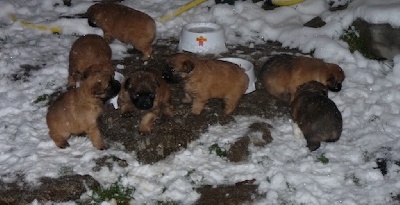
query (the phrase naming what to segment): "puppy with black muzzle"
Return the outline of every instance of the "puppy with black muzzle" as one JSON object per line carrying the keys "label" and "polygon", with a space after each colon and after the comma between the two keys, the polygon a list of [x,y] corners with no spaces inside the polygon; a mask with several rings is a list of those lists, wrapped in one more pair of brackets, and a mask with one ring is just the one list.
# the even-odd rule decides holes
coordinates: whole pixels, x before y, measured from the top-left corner
{"label": "puppy with black muzzle", "polygon": [[184,103],[189,103],[193,102],[191,112],[194,114],[199,115],[203,109],[208,100],[213,98],[224,99],[225,107],[224,113],[227,115],[231,114],[237,106],[241,97],[245,92],[248,86],[249,79],[244,69],[233,63],[220,60],[200,59],[191,54],[179,53],[170,57],[167,61],[168,68],[164,73],[164,77],[172,81],[183,81],[184,85],[185,97],[183,100]]}
{"label": "puppy with black muzzle", "polygon": [[115,94],[114,81],[111,76],[102,72],[96,72],[98,73],[93,73],[84,80],[79,87],[69,90],[61,96],[49,106],[46,119],[49,130],[49,134],[52,139],[59,148],[65,148],[69,146],[68,140],[71,135],[81,135],[86,134],[89,138],[95,148],[102,150],[109,148],[101,136],[101,134],[98,127],[97,120],[103,110],[104,100]]}
{"label": "puppy with black muzzle", "polygon": [[122,42],[130,44],[143,54],[142,60],[146,60],[152,55],[152,44],[156,36],[156,24],[152,17],[142,12],[126,6],[116,3],[96,3],[88,8],[87,13],[89,25],[98,27],[103,30],[106,41],[110,43],[114,39],[120,40]]}
{"label": "puppy with black muzzle", "polygon": [[301,56],[295,56],[286,54],[274,55],[266,61],[262,67],[259,78],[266,91],[275,97],[286,102],[292,101],[298,86],[310,81],[317,81],[327,86],[330,91],[337,92],[341,90],[342,84],[345,78],[345,75],[343,71],[338,65],[330,63],[326,63],[320,59]]}
{"label": "puppy with black muzzle", "polygon": [[106,41],[101,36],[93,34],[89,34],[80,37],[73,43],[69,55],[69,72],[67,88],[71,89],[79,86],[79,83],[93,73],[102,72],[111,76],[114,76],[114,69],[112,65],[112,51],[110,47]]}
{"label": "puppy with black muzzle", "polygon": [[342,115],[333,101],[328,98],[328,88],[320,82],[314,81],[309,82],[299,86],[294,96],[294,99],[291,104],[291,115],[293,120],[299,127],[307,142],[307,146],[311,152],[320,147],[321,142],[334,142],[338,140],[342,131]]}
{"label": "puppy with black muzzle", "polygon": [[170,90],[166,82],[162,78],[161,73],[154,71],[136,71],[127,77],[123,84],[119,95],[118,102],[121,114],[134,111],[142,113],[141,121],[139,127],[139,133],[143,135],[150,134],[154,123],[161,113],[169,117],[173,117],[174,113],[172,105],[170,103],[170,97],[171,95]]}

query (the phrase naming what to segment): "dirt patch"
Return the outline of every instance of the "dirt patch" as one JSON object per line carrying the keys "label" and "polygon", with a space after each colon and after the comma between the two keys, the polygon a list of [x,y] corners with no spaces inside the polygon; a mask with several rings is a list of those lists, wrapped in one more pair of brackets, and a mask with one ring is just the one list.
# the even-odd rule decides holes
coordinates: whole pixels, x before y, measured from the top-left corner
{"label": "dirt patch", "polygon": [[92,177],[88,175],[72,175],[68,176],[63,176],[57,179],[45,177],[40,179],[40,186],[34,186],[30,185],[23,181],[23,177],[19,178],[22,180],[16,182],[10,183],[0,183],[0,204],[29,204],[36,199],[37,201],[44,202],[49,201],[58,202],[62,202],[79,199],[82,194],[87,191],[87,188],[91,190],[100,188],[100,184]]}
{"label": "dirt patch", "polygon": [[[213,99],[208,102],[201,114],[197,116],[190,114],[191,104],[185,104],[181,102],[183,95],[183,89],[181,84],[169,84],[172,94],[172,104],[175,110],[175,117],[171,118],[162,117],[156,121],[151,134],[143,136],[138,133],[139,113],[133,113],[122,115],[109,104],[107,105],[104,113],[98,121],[105,139],[112,145],[122,144],[125,150],[135,152],[140,163],[151,164],[164,159],[171,154],[187,147],[188,143],[199,138],[202,133],[206,132],[210,125],[223,125],[234,121],[234,116],[259,116],[265,118],[274,118],[288,114],[288,106],[276,100],[263,90],[261,84],[256,82],[256,91],[243,96],[237,109],[229,116],[223,114],[223,100]],[[98,188],[99,184],[89,176],[69,175],[58,179],[42,178],[40,187],[32,187],[20,182],[10,184],[0,183],[0,204],[20,204],[29,203],[35,199],[41,202],[48,201],[58,202],[72,200],[78,201],[81,195],[87,190],[83,188],[83,182],[92,184],[91,189]],[[258,196],[256,183],[246,181],[232,185],[223,185],[215,187],[206,185],[197,189],[202,195],[197,204],[229,204],[235,204],[255,200]],[[177,52],[178,41],[173,39],[161,40],[156,42],[152,59],[145,64],[139,60],[141,54],[133,50],[129,50],[130,56],[122,60],[115,60],[114,64],[125,68],[117,70],[125,76],[139,69],[147,69],[162,70],[165,66],[166,59],[172,54]],[[226,150],[226,158],[234,163],[247,160],[249,145],[264,146],[273,140],[269,131],[270,125],[263,123],[254,123],[249,128],[249,132],[235,142],[230,150]],[[210,58],[237,57],[243,58],[253,62],[256,74],[258,73],[263,63],[272,52],[286,52],[293,53],[298,51],[284,49],[278,44],[269,42],[263,45],[257,45],[253,47],[239,46],[228,46],[229,52],[216,56],[209,55]],[[126,161],[122,160],[115,156],[110,156],[96,160],[97,166],[92,171],[100,170],[104,167],[118,166],[127,167]],[[38,68],[34,66],[30,67],[21,66],[21,74],[16,74],[16,79],[22,79]],[[55,92],[58,94],[46,96],[46,100],[51,101],[53,97],[58,96],[59,92]]]}
{"label": "dirt patch", "polygon": [[[121,143],[126,150],[135,152],[139,161],[145,164],[151,164],[162,160],[171,154],[187,147],[188,143],[199,138],[202,133],[206,132],[210,125],[223,125],[234,121],[234,116],[259,116],[265,118],[274,118],[288,114],[288,106],[272,97],[263,90],[261,83],[257,82],[255,91],[243,96],[237,109],[229,116],[223,114],[223,100],[213,99],[208,102],[201,114],[197,116],[190,113],[191,105],[182,103],[183,95],[183,88],[181,84],[169,84],[172,94],[172,104],[175,109],[175,117],[171,119],[162,117],[157,120],[150,135],[143,136],[138,133],[139,118],[140,113],[133,113],[126,115],[122,115],[110,105],[99,121],[103,135],[109,143]],[[197,204],[234,204],[251,201],[260,196],[256,193],[257,185],[248,183],[240,183],[229,186],[223,185],[217,187],[207,186],[200,187],[198,191],[202,194]],[[115,61],[115,64],[123,65],[124,69],[118,70],[125,76],[139,69],[147,69],[162,70],[166,65],[166,59],[176,51],[177,40],[164,40],[157,43],[152,60],[145,64],[139,60],[140,54],[132,50],[132,56],[120,61]],[[249,132],[237,140],[226,153],[227,159],[233,162],[247,161],[249,145],[264,146],[273,140],[269,131],[270,125],[263,123],[255,123],[250,126]],[[252,48],[241,46],[229,46],[229,52],[216,56],[209,56],[210,58],[231,57],[239,57],[249,60],[254,63],[256,73],[258,73],[263,63],[272,52],[297,52],[293,50],[282,49],[280,45],[275,43],[268,43],[264,45],[257,45]]]}
{"label": "dirt patch", "polygon": [[194,204],[199,205],[206,205],[213,204],[224,205],[222,204],[230,205],[251,204],[250,202],[255,200],[260,197],[266,197],[257,193],[258,185],[253,184],[255,180],[249,180],[247,181],[240,182],[233,185],[224,185],[215,187],[208,185],[202,187],[196,190],[201,194],[200,199]]}
{"label": "dirt patch", "polygon": [[[172,153],[177,151],[186,147],[188,143],[196,139],[207,130],[209,126],[218,124],[223,125],[234,121],[234,116],[258,116],[266,118],[271,118],[287,114],[288,108],[285,104],[274,99],[262,89],[258,89],[253,92],[243,96],[237,109],[229,116],[223,114],[223,101],[218,99],[213,99],[208,102],[201,114],[197,116],[190,113],[191,104],[185,104],[181,102],[184,94],[182,84],[169,84],[172,94],[172,104],[175,110],[175,117],[171,118],[162,117],[157,120],[150,135],[143,136],[139,134],[138,127],[140,120],[140,113],[132,113],[122,115],[110,105],[108,105],[104,114],[99,120],[101,131],[106,139],[111,143],[116,142],[121,143],[129,151],[135,151],[137,155],[138,159],[141,163],[151,164],[163,159]],[[118,70],[125,76],[139,69],[162,70],[166,65],[166,59],[172,54],[177,52],[176,47],[179,43],[175,40],[162,40],[157,43],[153,57],[146,65],[139,60],[140,54],[132,50],[132,56],[120,61],[115,61],[119,66],[123,65],[124,69]],[[291,50],[284,50],[277,44],[271,43],[264,45],[251,48],[240,46],[229,46],[230,51],[219,56],[209,56],[210,58],[231,57],[239,57],[244,58],[253,62],[255,66],[255,72],[258,73],[264,60],[269,56],[272,51],[277,51],[294,52]],[[261,132],[265,132],[265,128],[255,126],[252,131],[255,132],[259,128]],[[260,82],[257,82],[256,88],[261,88]]]}

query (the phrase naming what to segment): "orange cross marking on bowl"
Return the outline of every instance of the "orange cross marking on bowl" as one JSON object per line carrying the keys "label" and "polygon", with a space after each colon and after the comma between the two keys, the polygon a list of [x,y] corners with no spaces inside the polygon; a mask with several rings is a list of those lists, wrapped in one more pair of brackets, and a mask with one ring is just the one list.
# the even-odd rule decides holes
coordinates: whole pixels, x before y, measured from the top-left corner
{"label": "orange cross marking on bowl", "polygon": [[200,42],[199,43],[199,46],[203,46],[204,42],[208,41],[207,40],[207,38],[205,38],[202,36],[198,37],[197,36],[196,41]]}

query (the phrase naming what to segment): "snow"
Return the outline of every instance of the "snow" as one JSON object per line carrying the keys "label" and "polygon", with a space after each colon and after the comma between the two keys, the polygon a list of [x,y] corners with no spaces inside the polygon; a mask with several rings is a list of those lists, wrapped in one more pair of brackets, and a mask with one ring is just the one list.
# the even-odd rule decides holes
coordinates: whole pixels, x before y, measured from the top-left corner
{"label": "snow", "polygon": [[[139,164],[134,153],[128,153],[115,143],[106,151],[95,150],[88,139],[72,137],[69,141],[71,148],[58,149],[49,137],[45,117],[48,108],[42,103],[34,103],[38,96],[65,89],[67,74],[69,49],[77,36],[90,33],[102,34],[101,30],[88,26],[86,19],[59,18],[59,16],[71,16],[84,13],[91,4],[92,0],[74,0],[71,7],[64,6],[62,0],[3,0],[0,10],[0,98],[0,178],[6,182],[12,182],[22,173],[28,182],[35,183],[43,176],[56,177],[71,173],[91,175],[105,187],[119,180],[125,186],[136,187],[133,196],[137,204],[171,200],[190,205],[200,197],[193,188],[203,185],[233,184],[241,181],[255,179],[259,185],[258,192],[266,194],[266,198],[258,200],[256,204],[392,204],[392,194],[400,194],[400,167],[393,162],[400,160],[400,117],[400,92],[398,88],[400,76],[400,55],[395,56],[394,60],[381,62],[367,59],[357,52],[351,53],[346,43],[338,39],[356,18],[361,18],[371,23],[387,23],[395,27],[400,27],[400,5],[398,0],[377,1],[373,0],[333,1],[334,5],[351,4],[343,11],[329,12],[329,1],[317,0],[306,0],[302,3],[269,11],[262,10],[260,3],[238,2],[234,5],[215,5],[214,1],[210,0],[164,23],[157,22],[158,38],[178,37],[180,30],[186,23],[212,21],[224,27],[228,44],[241,44],[251,46],[270,40],[280,42],[286,47],[296,48],[304,52],[313,52],[314,56],[340,65],[346,73],[342,91],[328,94],[343,114],[343,132],[339,141],[335,143],[323,143],[317,151],[310,153],[303,138],[294,132],[291,121],[286,117],[268,119],[236,116],[236,122],[224,126],[214,125],[197,140],[190,143],[186,149],[173,154],[166,159],[152,165]],[[264,147],[251,146],[249,160],[241,163],[232,163],[209,152],[208,148],[215,143],[226,149],[239,137],[248,131],[248,126],[253,122],[266,122],[272,125],[271,131],[273,139],[272,143]],[[147,13],[156,19],[184,5],[187,1],[144,0],[140,1],[122,1],[126,5]],[[92,170],[96,158],[113,155],[127,161],[128,167],[104,168],[96,172]],[[54,35],[49,32],[25,27],[18,22],[11,21],[10,15],[34,23],[62,28],[61,35]],[[43,68],[20,80],[12,81],[12,76],[21,72],[21,65],[33,65]],[[127,46],[117,41],[111,44],[114,59],[122,59],[126,54]],[[316,16],[320,16],[327,24],[320,28],[307,28],[302,25]],[[388,173],[384,177],[380,172],[374,159],[378,158],[388,158]],[[328,163],[322,163],[317,159],[322,155],[329,159]],[[39,204],[36,200],[31,204]]]}

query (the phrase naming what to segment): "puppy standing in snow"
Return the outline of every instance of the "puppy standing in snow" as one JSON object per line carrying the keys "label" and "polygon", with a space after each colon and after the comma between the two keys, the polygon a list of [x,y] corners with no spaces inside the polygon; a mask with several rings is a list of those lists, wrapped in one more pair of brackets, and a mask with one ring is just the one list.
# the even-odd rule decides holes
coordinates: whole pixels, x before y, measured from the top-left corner
{"label": "puppy standing in snow", "polygon": [[99,27],[103,30],[105,39],[109,44],[114,39],[120,40],[122,42],[131,44],[132,46],[143,54],[142,60],[147,60],[152,55],[152,44],[156,36],[156,25],[154,20],[148,15],[142,12],[117,3],[98,3],[89,7],[87,11],[88,21],[90,25]]}
{"label": "puppy standing in snow", "polygon": [[247,90],[249,79],[244,69],[233,63],[219,60],[200,59],[191,54],[179,53],[174,55],[167,60],[168,65],[165,78],[175,81],[178,79],[183,80],[184,85],[185,97],[183,100],[184,103],[189,103],[193,102],[192,107],[192,113],[198,115],[200,114],[204,106],[209,99],[214,98],[223,99],[225,103],[225,114],[230,115],[237,106],[241,97],[245,92]]}
{"label": "puppy standing in snow", "polygon": [[291,102],[298,86],[310,81],[317,81],[325,85],[331,91],[337,92],[341,90],[342,83],[345,79],[345,75],[342,69],[337,64],[326,63],[320,59],[301,56],[295,56],[286,54],[274,55],[266,61],[263,66],[259,77],[266,91],[275,97],[286,102]]}
{"label": "puppy standing in snow", "polygon": [[312,152],[320,147],[321,142],[334,142],[338,140],[342,131],[342,115],[333,101],[328,98],[328,88],[322,84],[316,81],[311,81],[298,87],[297,91],[294,96],[294,99],[291,103],[291,115],[293,120],[298,126],[302,132],[307,142],[307,146]]}
{"label": "puppy standing in snow", "polygon": [[171,95],[169,87],[162,77],[161,73],[154,71],[144,71],[140,70],[134,72],[130,75],[127,78],[124,82],[118,98],[118,104],[120,107],[121,114],[134,111],[142,113],[141,121],[139,127],[139,133],[143,135],[151,133],[152,128],[155,121],[162,114],[168,117],[172,117],[174,113],[172,105],[170,103],[170,97]]}
{"label": "puppy standing in snow", "polygon": [[110,97],[115,89],[113,84],[114,80],[111,76],[102,72],[96,72],[98,73],[93,73],[84,80],[79,87],[69,90],[61,96],[49,106],[46,120],[49,130],[49,135],[58,147],[65,148],[69,146],[68,140],[71,135],[78,135],[87,134],[94,147],[101,150],[106,149],[108,146],[101,136],[101,134],[98,127],[97,120],[103,110],[104,100]]}

